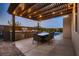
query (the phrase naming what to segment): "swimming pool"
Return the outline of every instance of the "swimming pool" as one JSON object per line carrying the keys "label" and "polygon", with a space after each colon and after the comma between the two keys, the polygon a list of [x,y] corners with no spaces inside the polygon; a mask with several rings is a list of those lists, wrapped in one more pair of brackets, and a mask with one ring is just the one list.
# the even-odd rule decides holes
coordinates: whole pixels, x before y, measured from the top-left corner
{"label": "swimming pool", "polygon": [[62,33],[60,32],[54,32],[54,35],[58,35]]}

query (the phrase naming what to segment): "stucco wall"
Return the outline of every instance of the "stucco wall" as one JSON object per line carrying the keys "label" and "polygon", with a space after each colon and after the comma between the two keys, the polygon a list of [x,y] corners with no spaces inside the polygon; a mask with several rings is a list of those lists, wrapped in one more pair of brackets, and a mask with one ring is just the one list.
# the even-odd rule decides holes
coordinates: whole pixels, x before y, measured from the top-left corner
{"label": "stucco wall", "polygon": [[[64,22],[63,35],[64,38],[69,38],[71,33],[71,38],[75,49],[76,55],[78,55],[79,57],[79,5],[78,3],[77,11],[77,32],[75,29],[75,23],[76,25],[75,20],[76,20],[75,16],[76,14],[74,14],[74,12],[66,17],[64,17]],[[71,29],[70,30],[70,28],[71,28]]]}
{"label": "stucco wall", "polygon": [[63,38],[67,39],[71,39],[71,16],[67,15],[69,16],[64,17],[64,19],[63,24],[64,22],[63,31]]}
{"label": "stucco wall", "polygon": [[75,48],[76,54],[77,55],[79,56],[79,5],[78,3],[78,7],[77,18],[77,29],[78,29],[76,33],[75,28],[74,24],[75,26],[75,21],[74,16],[72,16],[72,20],[71,23],[72,21],[71,25],[72,31],[71,29],[72,33],[72,41]]}
{"label": "stucco wall", "polygon": [[79,34],[75,32],[73,32],[72,35],[72,42],[73,42],[76,54],[77,55],[79,56]]}

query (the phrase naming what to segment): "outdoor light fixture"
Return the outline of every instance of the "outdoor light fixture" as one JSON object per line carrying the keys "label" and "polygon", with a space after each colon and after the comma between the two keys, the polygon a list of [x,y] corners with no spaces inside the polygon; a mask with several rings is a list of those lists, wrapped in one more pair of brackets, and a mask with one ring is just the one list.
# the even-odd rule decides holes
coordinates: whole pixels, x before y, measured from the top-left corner
{"label": "outdoor light fixture", "polygon": [[68,5],[68,8],[70,8],[70,5]]}
{"label": "outdoor light fixture", "polygon": [[55,4],[53,4],[53,3],[49,5],[51,6]]}
{"label": "outdoor light fixture", "polygon": [[22,16],[22,15],[23,14],[19,15]]}
{"label": "outdoor light fixture", "polygon": [[31,16],[28,17],[31,18]]}
{"label": "outdoor light fixture", "polygon": [[[25,7],[25,5],[26,4],[23,3],[19,4],[19,5],[15,10],[14,12],[13,10],[13,14],[16,15],[17,13],[16,9],[17,10],[23,11]],[[20,16],[22,16],[21,14]]]}
{"label": "outdoor light fixture", "polygon": [[35,11],[34,14],[36,13]]}
{"label": "outdoor light fixture", "polygon": [[43,15],[39,15],[40,19],[42,16]]}
{"label": "outdoor light fixture", "polygon": [[55,14],[55,12],[52,12],[52,14]]}
{"label": "outdoor light fixture", "polygon": [[63,12],[59,13],[62,14],[63,14]]}
{"label": "outdoor light fixture", "polygon": [[31,7],[29,10],[28,8],[28,13],[32,12],[31,11]]}
{"label": "outdoor light fixture", "polygon": [[72,5],[68,4],[68,8],[72,7],[70,6]]}
{"label": "outdoor light fixture", "polygon": [[14,10],[13,14],[15,15],[16,13]]}
{"label": "outdoor light fixture", "polygon": [[68,3],[68,9],[70,9],[72,4],[71,2],[69,5]]}
{"label": "outdoor light fixture", "polygon": [[24,4],[25,3],[21,3],[19,6],[22,10],[23,11],[25,7]]}

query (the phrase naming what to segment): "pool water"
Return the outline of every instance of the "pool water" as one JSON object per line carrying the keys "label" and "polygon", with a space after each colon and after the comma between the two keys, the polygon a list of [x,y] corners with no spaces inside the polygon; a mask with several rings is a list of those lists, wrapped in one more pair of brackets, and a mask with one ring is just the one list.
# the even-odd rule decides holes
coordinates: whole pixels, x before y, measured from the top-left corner
{"label": "pool water", "polygon": [[55,36],[61,34],[61,32],[54,32],[54,34]]}

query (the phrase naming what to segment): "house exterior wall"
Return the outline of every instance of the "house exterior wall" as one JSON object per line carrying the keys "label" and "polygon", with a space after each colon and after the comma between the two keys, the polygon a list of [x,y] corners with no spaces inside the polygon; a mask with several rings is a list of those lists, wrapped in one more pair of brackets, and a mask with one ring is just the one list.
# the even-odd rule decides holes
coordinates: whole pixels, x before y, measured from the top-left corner
{"label": "house exterior wall", "polygon": [[65,17],[64,18],[63,25],[64,23],[63,28],[63,38],[67,39],[71,39],[71,17],[72,16],[68,15]]}
{"label": "house exterior wall", "polygon": [[[72,11],[72,14],[67,17],[64,17],[64,28],[63,28],[63,36],[64,38],[69,38],[71,33],[72,44],[73,43],[75,50],[76,55],[78,55],[79,56],[79,4],[77,4],[77,23],[76,23],[76,19],[75,16],[76,14],[74,13],[74,10]],[[77,27],[77,31],[75,30],[75,27]],[[71,19],[70,21],[69,19]],[[69,23],[71,23],[71,25]],[[77,26],[76,26],[77,25]],[[71,29],[70,29],[71,28]]]}
{"label": "house exterior wall", "polygon": [[79,57],[79,3],[77,6],[77,32],[75,30],[75,21],[76,19],[75,19],[73,14],[72,19],[71,23],[72,21],[71,26],[72,31],[71,29],[72,33],[72,41],[76,52],[76,56],[77,54]]}

